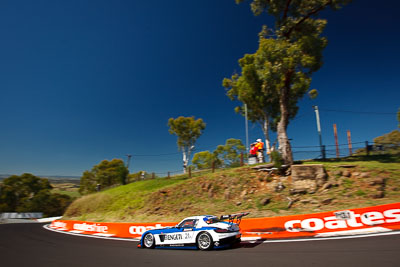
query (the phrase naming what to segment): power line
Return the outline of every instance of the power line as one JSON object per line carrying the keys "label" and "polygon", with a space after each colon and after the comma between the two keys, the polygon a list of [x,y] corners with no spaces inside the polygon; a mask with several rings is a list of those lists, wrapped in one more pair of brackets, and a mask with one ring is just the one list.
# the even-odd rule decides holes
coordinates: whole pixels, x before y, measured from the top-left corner
{"label": "power line", "polygon": [[181,154],[181,152],[174,152],[176,153],[172,153],[158,154],[135,154],[131,155],[134,157],[150,157],[165,156],[174,155]]}
{"label": "power line", "polygon": [[355,111],[345,110],[327,109],[320,109],[321,111],[334,112],[354,113],[357,114],[365,114],[382,115],[395,115],[398,113],[392,112],[378,112],[360,111]]}
{"label": "power line", "polygon": [[[183,153],[181,152],[176,152],[172,153],[168,153],[152,154],[133,154],[130,156],[135,157],[152,157],[165,156],[176,155],[180,155]],[[203,149],[207,150],[211,150],[206,148],[200,147],[202,148],[198,148],[192,151],[205,150]]]}

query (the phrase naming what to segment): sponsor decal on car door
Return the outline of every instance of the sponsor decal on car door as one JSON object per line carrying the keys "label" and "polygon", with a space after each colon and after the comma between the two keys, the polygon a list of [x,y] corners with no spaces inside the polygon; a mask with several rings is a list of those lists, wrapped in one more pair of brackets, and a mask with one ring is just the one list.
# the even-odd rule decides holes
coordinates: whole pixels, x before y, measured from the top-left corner
{"label": "sponsor decal on car door", "polygon": [[177,232],[171,233],[162,233],[159,235],[160,243],[164,245],[181,244],[194,243],[194,235],[193,228],[188,228],[184,229],[177,229]]}
{"label": "sponsor decal on car door", "polygon": [[167,244],[172,245],[183,244],[194,243],[195,241],[195,235],[193,230],[197,223],[197,219],[189,219],[182,222],[181,222],[174,232],[160,234],[159,236],[161,243],[167,245]]}

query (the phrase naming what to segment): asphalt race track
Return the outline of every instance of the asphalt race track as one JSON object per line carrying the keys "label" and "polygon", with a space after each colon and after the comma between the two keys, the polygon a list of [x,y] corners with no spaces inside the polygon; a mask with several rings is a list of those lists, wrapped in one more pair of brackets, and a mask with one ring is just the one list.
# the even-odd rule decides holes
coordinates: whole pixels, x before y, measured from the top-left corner
{"label": "asphalt race track", "polygon": [[75,236],[49,231],[43,228],[43,224],[1,224],[0,229],[0,266],[53,266],[60,267],[65,266],[72,267],[83,266],[87,267],[94,266],[188,266],[192,267],[205,266],[315,266],[400,266],[400,235],[392,235],[360,238],[333,240],[309,241],[302,242],[253,244],[249,243],[242,244],[237,248],[219,251],[166,250],[162,249],[150,250],[136,248],[137,242],[118,241]]}

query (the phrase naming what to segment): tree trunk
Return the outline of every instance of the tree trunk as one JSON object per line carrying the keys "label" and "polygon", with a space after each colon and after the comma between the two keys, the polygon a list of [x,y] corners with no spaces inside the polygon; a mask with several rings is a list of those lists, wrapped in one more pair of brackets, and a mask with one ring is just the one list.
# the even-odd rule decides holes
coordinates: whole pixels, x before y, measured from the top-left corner
{"label": "tree trunk", "polygon": [[190,159],[191,151],[192,153],[192,148],[190,147],[188,148],[184,148],[182,149],[183,153],[183,171],[185,175],[187,172],[188,164]]}
{"label": "tree trunk", "polygon": [[265,145],[266,153],[270,159],[271,162],[270,154],[271,152],[271,144],[269,134],[269,121],[267,117],[262,124],[262,128],[265,138]]}
{"label": "tree trunk", "polygon": [[279,149],[281,153],[284,164],[291,165],[293,164],[293,159],[291,147],[287,134],[287,127],[289,120],[289,107],[290,79],[293,72],[291,70],[286,74],[285,85],[281,90],[280,95],[280,105],[281,117],[277,127],[278,138],[279,144]]}
{"label": "tree trunk", "polygon": [[186,174],[187,172],[188,159],[187,154],[185,149],[181,150],[183,151],[183,173]]}

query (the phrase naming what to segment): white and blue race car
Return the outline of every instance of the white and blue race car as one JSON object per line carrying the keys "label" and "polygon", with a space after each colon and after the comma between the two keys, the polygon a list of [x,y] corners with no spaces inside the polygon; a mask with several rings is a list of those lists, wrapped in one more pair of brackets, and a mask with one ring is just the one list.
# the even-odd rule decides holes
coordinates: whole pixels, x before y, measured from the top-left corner
{"label": "white and blue race car", "polygon": [[229,215],[224,215],[219,218],[215,216],[208,215],[188,217],[183,220],[176,226],[146,231],[142,236],[138,247],[145,248],[162,248],[166,247],[173,248],[207,250],[225,248],[229,247],[236,243],[240,242],[241,235],[239,225],[242,218],[250,213],[246,213],[242,213]]}

